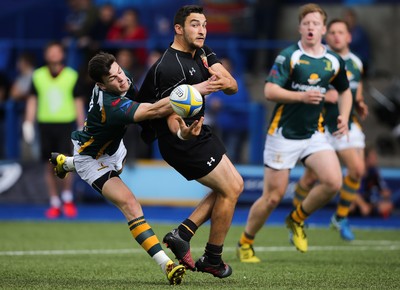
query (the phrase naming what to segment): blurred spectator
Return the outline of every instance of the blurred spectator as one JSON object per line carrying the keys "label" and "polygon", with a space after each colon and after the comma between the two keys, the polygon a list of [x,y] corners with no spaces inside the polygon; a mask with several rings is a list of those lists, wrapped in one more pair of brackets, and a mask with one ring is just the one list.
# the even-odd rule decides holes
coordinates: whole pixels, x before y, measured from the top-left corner
{"label": "blurred spectator", "polygon": [[29,52],[25,52],[20,55],[17,59],[16,66],[17,72],[17,76],[12,84],[10,91],[10,99],[17,101],[26,101],[29,95],[30,91],[30,87],[32,79],[32,75],[35,68],[35,56]]}
{"label": "blurred spectator", "polygon": [[93,81],[88,74],[87,65],[82,65],[79,70],[78,73],[78,79],[76,85],[74,89],[74,96],[75,96],[82,100],[83,105],[85,109],[84,110],[85,113],[89,107],[89,103],[94,85]]}
{"label": "blurred spectator", "polygon": [[101,43],[106,40],[108,32],[116,20],[116,14],[115,7],[111,4],[107,3],[100,6],[98,10],[98,16],[97,20],[95,24],[92,28],[89,34],[90,38],[91,38],[90,47],[92,53],[97,52],[101,46]]}
{"label": "blurred spectator", "polygon": [[364,69],[364,75],[367,76],[369,75],[370,63],[371,54],[370,50],[370,43],[368,35],[366,31],[358,22],[357,14],[355,10],[351,8],[349,8],[344,11],[344,20],[348,23],[350,31],[352,36],[352,40],[350,44],[350,50],[358,56],[362,60]]}
{"label": "blurred spectator", "polygon": [[[138,65],[138,61],[136,58],[136,56],[132,50],[128,48],[120,48],[115,54],[119,65],[130,73],[134,80],[136,81],[143,73],[144,68],[142,66]],[[135,85],[137,85],[136,82]]]}
{"label": "blurred spectator", "polygon": [[143,71],[142,75],[137,77],[137,86],[140,88],[144,80],[144,78],[147,72],[151,67],[162,55],[164,51],[164,50],[159,48],[155,48],[151,50],[148,55],[145,69]]}
{"label": "blurred spectator", "polygon": [[205,122],[206,123],[212,126],[216,133],[219,134],[227,150],[227,154],[233,163],[245,163],[244,152],[248,138],[249,122],[249,108],[250,96],[245,83],[243,79],[240,75],[236,74],[233,68],[232,63],[229,58],[222,58],[221,61],[222,65],[230,72],[237,82],[239,90],[236,94],[227,96],[222,92],[218,91],[207,96],[207,104]]}
{"label": "blurred spectator", "polygon": [[91,37],[90,35],[95,27],[98,17],[98,12],[97,7],[93,5],[92,0],[67,0],[69,9],[65,22],[65,30],[67,35],[63,41],[64,45],[69,48],[67,64],[75,68],[79,67],[81,63],[86,63],[86,61],[91,55],[90,45],[91,43]]}
{"label": "blurred spectator", "polygon": [[[151,157],[151,153],[150,148],[140,137],[140,132],[141,128],[138,126],[128,126],[127,131],[123,139],[125,144],[127,148],[135,148],[135,150],[128,150],[126,159],[128,163],[132,164],[138,159],[146,159]],[[117,63],[129,74],[130,74],[135,82],[144,73],[138,70],[135,64],[135,57],[130,49],[123,48],[117,51],[116,56]],[[136,90],[138,90],[137,83],[135,83]]]}
{"label": "blurred spectator", "polygon": [[70,10],[66,17],[65,28],[68,37],[78,40],[79,46],[83,47],[88,44],[88,39],[89,34],[92,30],[96,23],[98,18],[98,12],[97,8],[93,5],[91,0],[68,0],[68,6]]}
{"label": "blurred spectator", "polygon": [[[24,113],[24,109],[25,105],[30,93],[33,72],[35,68],[35,57],[32,53],[24,52],[17,58],[16,67],[17,71],[17,75],[15,79],[12,84],[10,91],[10,98],[15,101],[20,102],[19,107],[21,115],[20,117],[23,121]],[[21,159],[24,160],[39,160],[39,142],[38,138],[34,138],[33,142],[29,145],[25,142],[21,142],[21,150],[22,154]]]}
{"label": "blurred spectator", "polygon": [[366,174],[362,181],[361,187],[354,202],[353,203],[351,209],[352,213],[356,214],[360,214],[363,216],[378,215],[386,218],[390,216],[394,209],[394,197],[391,190],[381,175],[378,165],[378,156],[375,148],[367,146],[365,150],[365,154]]}
{"label": "blurred spectator", "polygon": [[44,48],[44,58],[47,64],[33,71],[31,93],[27,101],[26,112],[26,116],[23,126],[23,135],[26,142],[31,144],[35,135],[34,124],[35,120],[37,121],[40,141],[40,151],[41,159],[45,165],[45,179],[50,200],[50,207],[46,212],[46,217],[51,219],[59,217],[62,213],[67,217],[74,217],[78,214],[76,208],[73,202],[72,183],[72,175],[67,177],[61,181],[62,190],[61,193],[61,200],[58,194],[58,183],[53,171],[53,167],[48,162],[52,152],[58,152],[66,154],[71,154],[72,150],[72,144],[70,141],[70,135],[76,125],[83,128],[84,117],[82,100],[73,96],[74,88],[78,78],[78,74],[74,69],[64,66],[64,59],[65,53],[61,43],[55,42],[51,42]]}
{"label": "blurred spectator", "polygon": [[[148,39],[147,29],[141,25],[138,12],[134,9],[126,9],[123,13],[110,29],[107,35],[107,40],[114,41],[144,41]],[[138,60],[138,64],[142,66],[146,64],[147,57],[147,53],[146,44],[137,44],[140,46],[133,50],[135,58]]]}
{"label": "blurred spectator", "polygon": [[258,49],[248,54],[248,59],[247,69],[252,72],[265,74],[266,68],[271,67],[277,54],[277,48],[274,49],[273,41],[279,38],[276,27],[281,18],[281,14],[286,0],[271,0],[267,1],[261,0],[252,0],[250,6],[252,10],[253,17],[252,18],[252,29],[251,38],[271,41],[271,47],[266,49]]}

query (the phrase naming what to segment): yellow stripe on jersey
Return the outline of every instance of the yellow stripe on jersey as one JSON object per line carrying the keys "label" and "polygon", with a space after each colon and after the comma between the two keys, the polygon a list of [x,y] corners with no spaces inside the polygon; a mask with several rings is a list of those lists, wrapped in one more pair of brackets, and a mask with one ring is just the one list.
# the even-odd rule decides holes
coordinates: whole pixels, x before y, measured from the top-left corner
{"label": "yellow stripe on jersey", "polygon": [[101,123],[105,123],[106,121],[106,115],[105,111],[104,106],[102,106],[101,113]]}
{"label": "yellow stripe on jersey", "polygon": [[322,112],[319,117],[318,123],[318,127],[317,131],[322,133],[325,132],[325,129],[323,124],[324,120]]}
{"label": "yellow stripe on jersey", "polygon": [[284,105],[280,105],[280,106],[277,110],[270,127],[268,131],[268,134],[272,135],[275,131],[277,128],[283,112]]}
{"label": "yellow stripe on jersey", "polygon": [[78,149],[78,153],[79,153],[83,152],[85,148],[91,145],[95,140],[92,136],[88,141],[87,141]]}
{"label": "yellow stripe on jersey", "polygon": [[111,140],[107,142],[101,147],[101,148],[97,154],[96,159],[100,158],[103,155],[105,150],[109,145],[110,144],[114,141]]}

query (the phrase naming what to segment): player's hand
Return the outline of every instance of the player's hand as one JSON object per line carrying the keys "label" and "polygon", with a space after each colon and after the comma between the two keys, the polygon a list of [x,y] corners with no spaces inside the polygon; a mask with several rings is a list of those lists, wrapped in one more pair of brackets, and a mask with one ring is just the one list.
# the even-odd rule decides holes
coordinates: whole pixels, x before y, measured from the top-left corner
{"label": "player's hand", "polygon": [[226,77],[219,71],[214,71],[211,67],[208,69],[211,76],[208,81],[211,90],[216,91],[223,90],[229,87],[230,83],[230,79]]}
{"label": "player's hand", "polygon": [[216,90],[211,88],[210,83],[209,85],[209,80],[207,80],[200,83],[192,85],[194,87],[199,91],[201,95],[205,96],[210,94],[216,91],[218,90]]}
{"label": "player's hand", "polygon": [[176,119],[177,120],[179,124],[180,136],[185,140],[191,139],[197,136],[199,136],[204,121],[204,117],[202,117],[198,120],[196,120],[189,126],[187,126],[183,119],[179,116],[177,116]]}
{"label": "player's hand", "polygon": [[308,104],[318,105],[324,100],[325,96],[325,95],[320,92],[316,90],[311,90],[309,91],[303,92],[303,95],[302,102]]}
{"label": "player's hand", "polygon": [[368,107],[366,103],[363,101],[361,101],[356,103],[356,111],[360,117],[362,119],[360,120],[365,120],[369,113]]}
{"label": "player's hand", "polygon": [[34,125],[32,122],[28,121],[24,121],[22,125],[22,130],[24,141],[29,144],[32,144],[34,140],[35,136],[35,132]]}
{"label": "player's hand", "polygon": [[337,119],[337,126],[338,130],[333,133],[333,137],[334,136],[338,138],[339,138],[345,135],[347,136],[347,141],[349,140],[348,133],[349,130],[348,126],[348,122],[343,119],[343,116],[339,115]]}

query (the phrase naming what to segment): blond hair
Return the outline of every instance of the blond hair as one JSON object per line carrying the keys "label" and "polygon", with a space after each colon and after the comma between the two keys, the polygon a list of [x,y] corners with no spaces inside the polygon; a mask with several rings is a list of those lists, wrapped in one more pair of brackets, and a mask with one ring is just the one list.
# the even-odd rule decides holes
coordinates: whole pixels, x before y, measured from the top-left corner
{"label": "blond hair", "polygon": [[328,16],[324,9],[323,9],[317,4],[313,3],[309,3],[304,5],[299,8],[299,16],[298,14],[299,20],[299,24],[302,20],[307,14],[317,12],[321,14],[323,18],[323,24],[326,25]]}

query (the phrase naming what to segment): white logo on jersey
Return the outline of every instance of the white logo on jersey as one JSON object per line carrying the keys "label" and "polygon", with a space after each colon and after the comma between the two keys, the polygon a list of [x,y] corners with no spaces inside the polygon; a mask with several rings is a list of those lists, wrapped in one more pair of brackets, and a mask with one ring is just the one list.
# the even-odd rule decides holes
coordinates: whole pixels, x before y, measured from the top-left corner
{"label": "white logo on jersey", "polygon": [[285,56],[279,55],[278,55],[275,60],[275,63],[279,64],[283,64],[286,58]]}
{"label": "white logo on jersey", "polygon": [[303,91],[318,90],[320,93],[325,94],[326,92],[326,88],[319,86],[308,85],[300,84],[293,82],[292,83],[291,87],[295,90],[299,91]]}
{"label": "white logo on jersey", "polygon": [[190,75],[193,76],[193,74],[197,71],[192,67],[189,71]]}
{"label": "white logo on jersey", "polygon": [[216,160],[212,157],[211,156],[210,161],[207,161],[208,166],[211,167],[212,166],[212,162],[213,164]]}

